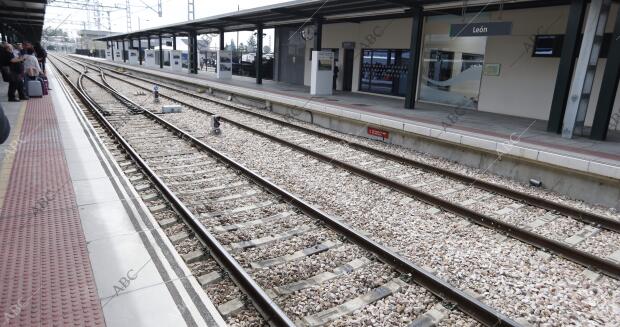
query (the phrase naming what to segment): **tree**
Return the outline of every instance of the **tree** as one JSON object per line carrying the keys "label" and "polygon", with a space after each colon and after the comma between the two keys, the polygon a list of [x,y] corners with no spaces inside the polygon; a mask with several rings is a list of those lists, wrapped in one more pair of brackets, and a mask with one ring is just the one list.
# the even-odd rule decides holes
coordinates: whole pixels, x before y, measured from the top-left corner
{"label": "tree", "polygon": [[48,26],[43,31],[43,36],[46,37],[53,37],[55,36],[68,37],[68,33],[59,28],[54,29]]}
{"label": "tree", "polygon": [[236,51],[236,47],[235,43],[233,39],[232,40],[231,38],[230,43],[227,47],[227,49],[230,51],[234,51],[232,52]]}
{"label": "tree", "polygon": [[264,54],[268,54],[271,53],[271,49],[269,45],[265,45],[264,47],[263,45],[263,52]]}
{"label": "tree", "polygon": [[247,50],[248,52],[252,52],[256,51],[257,42],[255,37],[254,34],[251,34],[247,41]]}

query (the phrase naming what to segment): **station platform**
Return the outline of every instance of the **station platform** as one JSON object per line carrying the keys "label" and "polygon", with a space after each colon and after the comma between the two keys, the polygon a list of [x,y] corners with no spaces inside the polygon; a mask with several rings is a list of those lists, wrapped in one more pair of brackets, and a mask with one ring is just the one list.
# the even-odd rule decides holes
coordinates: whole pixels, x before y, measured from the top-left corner
{"label": "station platform", "polygon": [[0,326],[225,326],[224,321],[128,181],[76,104],[68,95],[67,89],[58,82],[51,70],[49,74],[50,95],[16,103],[7,102],[7,83],[0,83],[0,101],[11,123],[11,136],[0,148],[0,163],[2,167],[0,180]]}
{"label": "station platform", "polygon": [[440,141],[496,153],[499,157],[510,156],[552,167],[563,168],[610,179],[620,179],[620,131],[610,131],[606,141],[597,141],[584,137],[565,139],[558,135],[546,131],[546,121],[457,108],[418,102],[414,110],[403,109],[404,99],[358,92],[336,92],[331,96],[312,97],[308,87],[264,80],[262,85],[257,85],[253,78],[235,76],[230,80],[219,80],[213,72],[201,71],[197,74],[133,65],[98,58],[84,57],[88,59],[101,61],[113,65],[129,68],[154,74],[167,78],[174,78],[216,89],[224,89],[230,93],[276,103],[281,103],[306,110],[357,121],[363,124],[381,127],[394,131],[400,131]]}

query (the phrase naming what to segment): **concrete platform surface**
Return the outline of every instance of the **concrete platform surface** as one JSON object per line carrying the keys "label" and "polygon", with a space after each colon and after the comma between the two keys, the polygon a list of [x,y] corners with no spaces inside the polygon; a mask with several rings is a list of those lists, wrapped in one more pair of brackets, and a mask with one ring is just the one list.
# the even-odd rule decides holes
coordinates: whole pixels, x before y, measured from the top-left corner
{"label": "concrete platform surface", "polygon": [[[11,139],[0,148],[3,167],[0,179],[0,190],[4,190],[0,223],[0,314],[8,325],[151,326],[225,326],[224,321],[140,199],[73,100],[67,98],[67,89],[57,81],[53,71],[49,70],[50,96],[6,106],[12,126]],[[6,83],[0,97],[4,107],[6,103]]]}

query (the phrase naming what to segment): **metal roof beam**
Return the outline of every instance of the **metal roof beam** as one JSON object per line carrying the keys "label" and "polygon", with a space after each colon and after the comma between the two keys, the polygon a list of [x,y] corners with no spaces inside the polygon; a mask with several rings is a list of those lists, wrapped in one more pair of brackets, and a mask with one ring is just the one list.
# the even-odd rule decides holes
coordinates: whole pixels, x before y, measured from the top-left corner
{"label": "metal roof beam", "polygon": [[345,4],[336,6],[333,6],[329,8],[323,8],[316,13],[327,17],[340,15],[347,14],[361,14],[367,12],[373,12],[385,10],[396,10],[403,6],[396,6],[386,3],[381,4],[373,3],[367,3],[364,5],[360,4],[355,7],[355,10],[352,10],[351,7]]}
{"label": "metal roof beam", "polygon": [[218,22],[219,21],[226,23],[231,23],[229,22],[236,23],[246,24],[257,25],[261,23],[254,20],[250,20],[241,18],[233,17],[229,17],[231,18],[218,18]]}
{"label": "metal roof beam", "polygon": [[17,15],[5,13],[0,13],[0,18],[5,19],[17,20],[15,19],[30,21],[35,21],[43,23],[44,19],[42,18],[33,17],[29,16],[21,15]]}
{"label": "metal roof beam", "polygon": [[13,27],[18,25],[21,26],[23,25],[28,26],[35,26],[42,27],[43,25],[43,23],[35,22],[27,22],[18,20],[16,21],[7,22],[8,26],[9,26]]}
{"label": "metal roof beam", "polygon": [[308,19],[309,15],[301,11],[293,9],[287,8],[276,8],[269,10],[274,13],[287,15],[299,18]]}
{"label": "metal roof beam", "polygon": [[380,1],[389,3],[396,4],[404,6],[413,7],[418,5],[414,2],[416,1],[408,0],[380,0]]}
{"label": "metal roof beam", "polygon": [[33,14],[45,14],[45,9],[29,8],[22,7],[8,6],[2,6],[1,8],[0,6],[0,11],[6,11],[22,13]]}
{"label": "metal roof beam", "polygon": [[[299,0],[283,4],[252,9],[204,18],[189,22],[167,25],[145,31],[154,35],[163,32],[173,31],[177,33],[186,33],[192,31],[203,33],[219,33],[218,28],[230,32],[245,30],[251,30],[262,23],[264,27],[271,27],[300,25],[304,22],[296,22],[295,20],[307,20],[317,17],[322,17],[325,24],[340,22],[358,23],[362,21],[371,21],[379,19],[406,18],[410,8],[430,7],[424,11],[424,15],[451,14],[450,10],[457,10],[462,13],[463,0],[355,0],[323,1],[309,1]],[[504,4],[503,10],[566,4],[569,0],[513,0],[517,2],[508,2]],[[470,6],[479,3],[492,2],[484,9],[488,11],[497,10],[497,0],[470,0],[470,5],[466,10],[481,10],[480,6]],[[107,40],[121,38],[133,35],[146,35],[128,33],[100,39]],[[437,7],[444,3],[446,7]]]}

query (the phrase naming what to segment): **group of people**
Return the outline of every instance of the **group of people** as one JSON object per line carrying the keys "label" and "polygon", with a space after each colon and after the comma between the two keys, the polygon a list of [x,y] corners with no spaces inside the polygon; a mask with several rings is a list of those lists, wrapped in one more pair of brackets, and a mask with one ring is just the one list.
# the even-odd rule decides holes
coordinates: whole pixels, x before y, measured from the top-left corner
{"label": "group of people", "polygon": [[204,70],[202,69],[208,70],[208,66],[215,67],[215,63],[214,59],[207,59],[206,57],[202,56],[201,56],[199,64],[200,66],[200,70]]}
{"label": "group of people", "polygon": [[[15,102],[28,99],[28,91],[26,87],[26,82],[31,79],[41,78],[45,78],[45,65],[47,53],[39,43],[24,42],[13,45],[9,43],[3,43],[0,52],[0,68],[2,72],[2,77],[4,81],[9,83],[8,94],[8,101]],[[17,92],[19,98],[15,97]]]}

